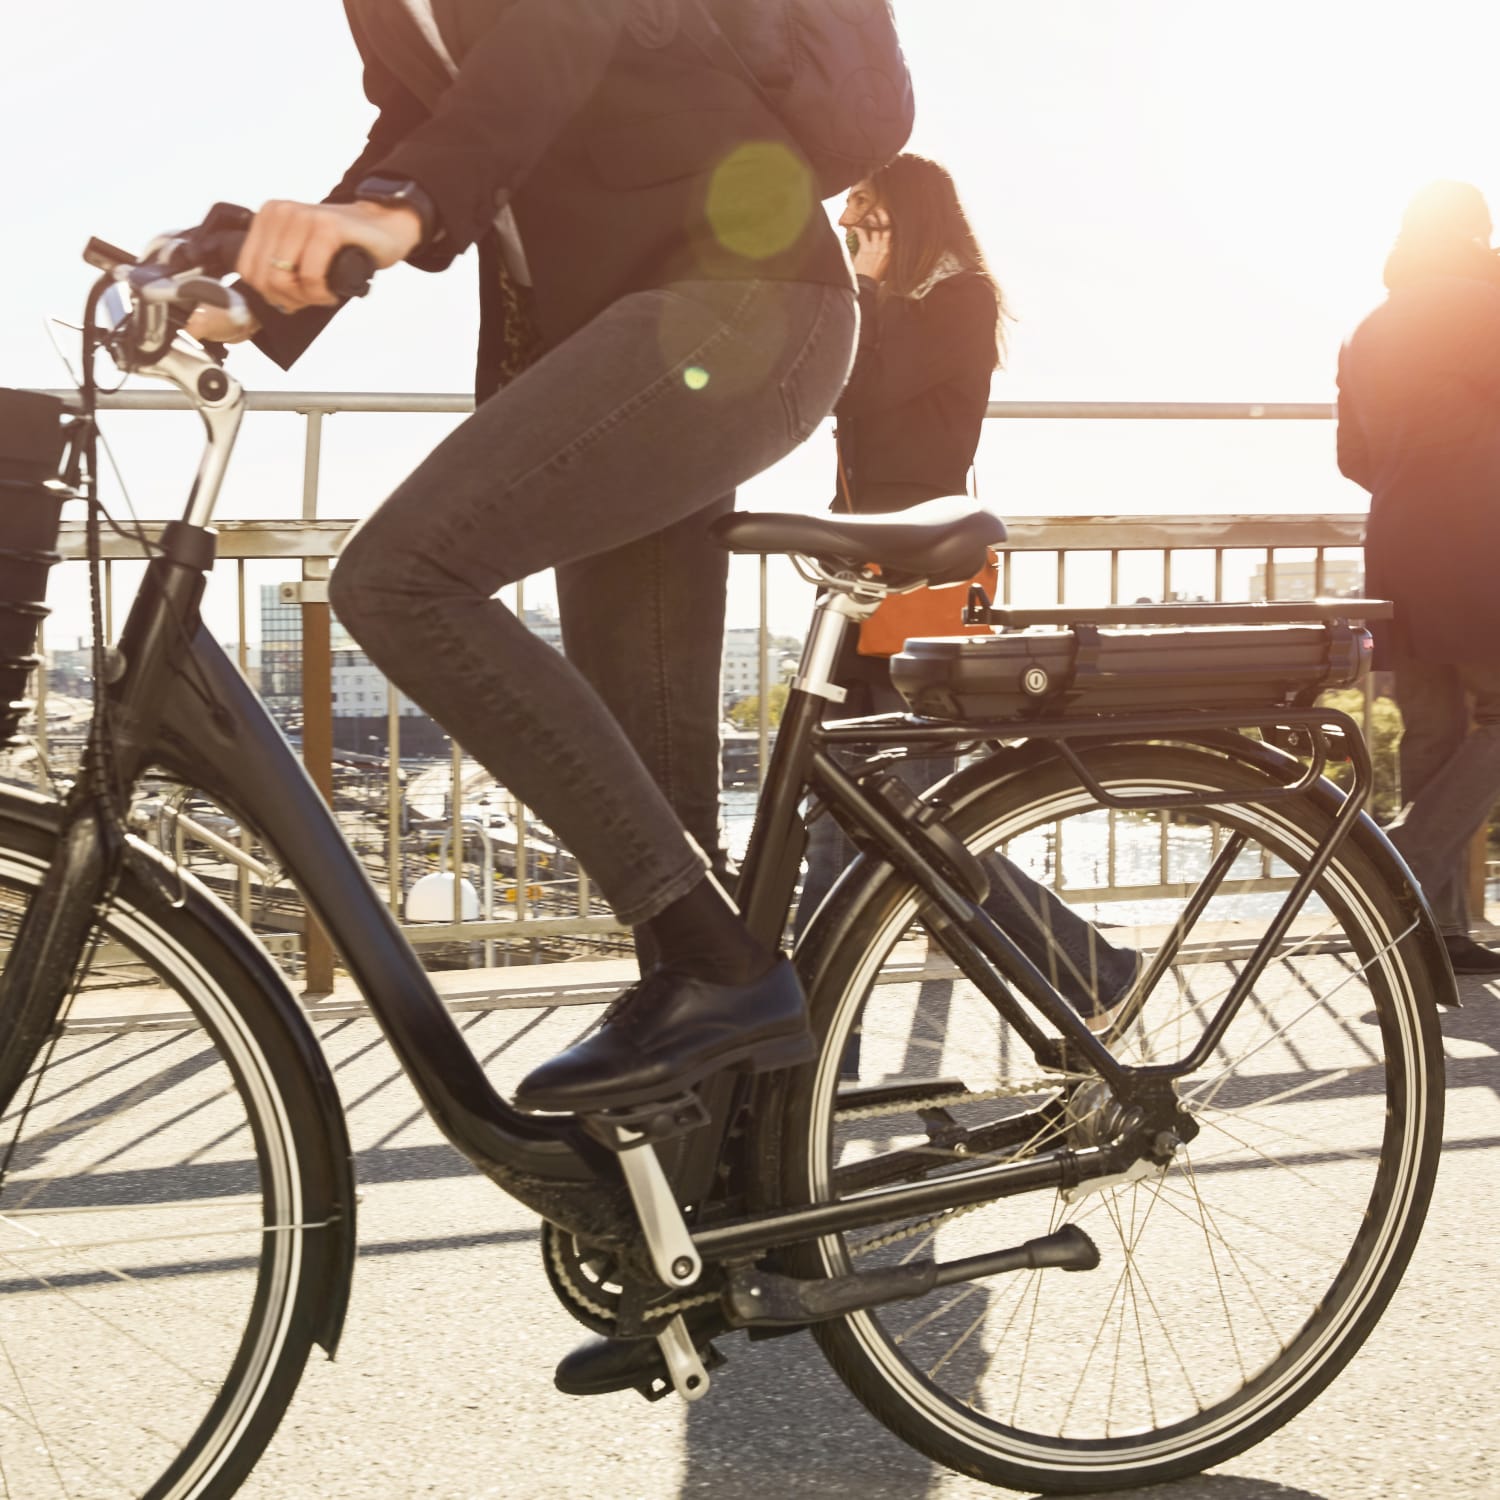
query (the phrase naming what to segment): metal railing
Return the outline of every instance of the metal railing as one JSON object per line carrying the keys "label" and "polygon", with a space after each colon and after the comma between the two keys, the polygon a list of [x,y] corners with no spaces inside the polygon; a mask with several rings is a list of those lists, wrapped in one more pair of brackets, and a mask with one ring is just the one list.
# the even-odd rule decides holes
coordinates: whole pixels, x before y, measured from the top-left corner
{"label": "metal railing", "polygon": [[[1192,572],[1198,597],[1225,598],[1227,556],[1243,552],[1259,557],[1267,596],[1275,592],[1278,551],[1311,553],[1314,589],[1322,593],[1330,552],[1359,547],[1366,517],[1350,515],[1135,515],[1068,517],[1006,517],[1010,535],[1001,578],[1002,601],[1012,603],[1023,580],[1033,596],[1040,585],[1035,563],[1052,576],[1055,599],[1028,602],[1068,602],[1069,581],[1092,568],[1092,598],[1121,602],[1123,560],[1159,553],[1160,569],[1151,592],[1170,599]],[[296,566],[309,589],[301,590],[304,758],[324,793],[332,792],[332,682],[326,589],[318,589],[353,522],[320,516],[325,420],[344,413],[463,415],[474,403],[459,395],[278,392],[250,395],[249,411],[295,413],[304,418],[301,511],[299,519],[219,522],[219,576],[232,571],[237,592],[240,667],[248,671],[247,565],[270,561]],[[515,834],[509,885],[513,914],[503,919],[466,919],[461,880],[452,880],[452,920],[405,924],[410,939],[421,946],[468,944],[487,954],[500,939],[508,963],[512,945],[564,941],[575,947],[627,937],[576,868],[553,890],[542,879],[526,810],[510,809]],[[1334,408],[1321,404],[995,402],[987,413],[992,420],[1327,421]],[[409,834],[404,847],[400,699],[388,692],[383,857],[377,858],[392,909],[400,918],[410,870],[437,872],[441,850],[412,857]],[[248,920],[254,915],[256,889],[269,909],[267,857],[258,856],[248,831],[209,830],[179,809],[170,821],[173,840],[231,868],[226,890]],[[465,867],[466,824],[474,815],[465,802],[466,763],[453,747],[445,836],[456,877]],[[766,559],[737,561],[760,569],[760,765],[764,767],[769,744],[769,565]],[[139,540],[105,532],[105,629],[112,639],[115,628],[115,565],[147,556]],[[186,401],[172,393],[126,391],[101,398],[105,410],[154,412],[186,408]],[[306,960],[308,989],[322,991],[332,983],[332,955],[311,935]],[[69,561],[83,558],[83,525],[76,521],[65,526],[60,550]],[[45,671],[38,682],[39,740],[47,751]],[[524,584],[507,591],[518,612],[524,606]],[[146,523],[144,533],[154,537],[161,523]]]}

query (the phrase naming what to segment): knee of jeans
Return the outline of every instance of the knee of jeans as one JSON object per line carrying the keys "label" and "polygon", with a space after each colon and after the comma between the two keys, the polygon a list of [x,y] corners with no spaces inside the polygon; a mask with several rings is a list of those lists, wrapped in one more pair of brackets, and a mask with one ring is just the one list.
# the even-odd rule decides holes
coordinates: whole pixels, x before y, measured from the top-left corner
{"label": "knee of jeans", "polygon": [[362,527],[350,537],[333,568],[329,585],[329,599],[334,615],[361,643],[373,632],[382,617],[395,614],[405,618],[407,610],[396,602],[399,596],[412,593],[411,560],[373,536],[368,527]]}

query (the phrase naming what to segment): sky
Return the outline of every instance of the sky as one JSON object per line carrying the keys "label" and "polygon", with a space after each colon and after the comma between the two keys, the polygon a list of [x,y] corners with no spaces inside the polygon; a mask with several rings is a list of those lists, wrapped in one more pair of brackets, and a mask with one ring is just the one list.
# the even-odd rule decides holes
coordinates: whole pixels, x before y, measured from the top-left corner
{"label": "sky", "polygon": [[[1265,0],[895,0],[919,98],[915,148],[949,165],[1017,317],[997,399],[1329,401],[1338,343],[1382,294],[1379,271],[1406,197],[1436,176],[1470,179],[1500,206],[1500,133],[1494,129],[1494,58],[1500,54],[1500,10],[1469,1]],[[4,235],[0,237],[0,386],[58,386],[67,383],[43,322],[77,317],[90,275],[77,256],[91,233],[128,247],[201,216],[211,202],[320,197],[357,153],[372,118],[339,5],[330,0],[156,6],[140,18],[105,0],[0,1],[0,140],[5,143]],[[1334,470],[1332,424],[995,422],[988,423],[977,466],[982,496],[1010,514],[1361,511],[1365,497]],[[471,381],[476,296],[472,256],[441,277],[396,268],[285,374],[250,349],[235,354],[232,369],[251,389],[464,391]],[[327,426],[322,514],[352,520],[369,510],[453,423],[439,418],[336,416]],[[220,510],[222,517],[296,516],[301,500],[301,426],[294,416],[251,415]],[[196,458],[191,417],[118,414],[107,425],[141,515],[177,514]],[[764,509],[820,510],[832,492],[828,431],[744,490],[741,504]],[[777,567],[772,626],[800,632],[810,595]],[[730,623],[756,619],[754,569],[736,571]],[[211,607],[220,634],[234,634],[231,605],[216,588]],[[70,630],[75,604],[63,599],[57,629]]]}

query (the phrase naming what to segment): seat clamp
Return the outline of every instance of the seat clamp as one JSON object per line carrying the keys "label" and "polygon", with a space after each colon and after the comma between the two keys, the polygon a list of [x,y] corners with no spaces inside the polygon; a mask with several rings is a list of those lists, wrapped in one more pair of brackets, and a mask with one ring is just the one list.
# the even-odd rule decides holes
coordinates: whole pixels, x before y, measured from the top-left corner
{"label": "seat clamp", "polygon": [[817,681],[801,676],[793,679],[792,688],[821,697],[834,704],[843,704],[847,699],[847,690],[827,680]]}

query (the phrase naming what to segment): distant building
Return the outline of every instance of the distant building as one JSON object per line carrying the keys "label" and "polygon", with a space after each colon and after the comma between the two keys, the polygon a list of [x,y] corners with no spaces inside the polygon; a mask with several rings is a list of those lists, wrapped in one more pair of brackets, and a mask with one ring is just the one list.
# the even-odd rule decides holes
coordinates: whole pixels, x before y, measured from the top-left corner
{"label": "distant building", "polygon": [[[352,646],[333,651],[332,666],[333,713],[335,718],[363,718],[389,715],[389,685],[384,675],[370,660],[364,652]],[[399,711],[401,718],[423,717],[422,711],[407,699],[402,698]]]}
{"label": "distant building", "polygon": [[[725,637],[722,683],[722,702],[727,707],[760,693],[760,633],[758,627],[729,629]],[[769,683],[773,685],[786,680],[795,672],[801,643],[779,636],[770,641],[767,664]]]}
{"label": "distant building", "polygon": [[1270,592],[1267,588],[1267,568],[1264,562],[1257,564],[1250,585],[1250,596],[1253,601],[1278,600],[1309,600],[1319,597],[1358,597],[1363,590],[1363,569],[1360,560],[1324,558],[1322,586],[1318,586],[1316,562],[1312,558],[1294,561],[1276,560],[1272,567]]}

